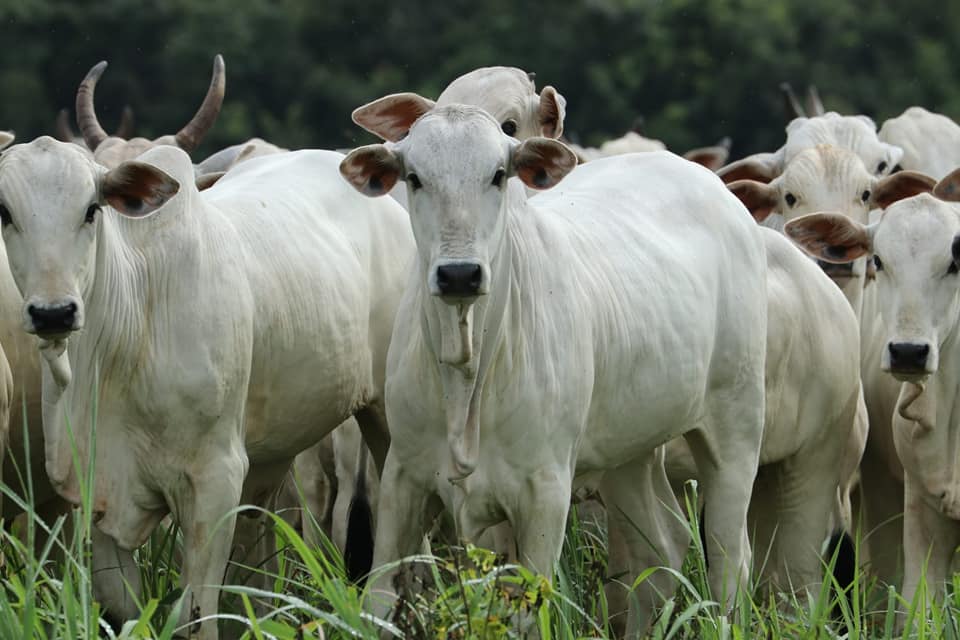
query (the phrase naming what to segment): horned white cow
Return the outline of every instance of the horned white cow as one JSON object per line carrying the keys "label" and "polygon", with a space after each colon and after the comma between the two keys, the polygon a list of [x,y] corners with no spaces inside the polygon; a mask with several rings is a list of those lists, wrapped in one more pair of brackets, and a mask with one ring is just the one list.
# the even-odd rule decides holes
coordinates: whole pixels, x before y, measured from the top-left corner
{"label": "horned white cow", "polygon": [[960,326],[960,176],[956,171],[935,185],[936,197],[926,194],[892,202],[877,222],[867,226],[833,213],[812,214],[787,223],[786,231],[796,242],[821,259],[839,262],[873,253],[878,268],[876,283],[885,339],[878,350],[879,367],[902,383],[893,422],[893,439],[904,470],[904,598],[910,603],[923,578],[931,592],[942,595],[960,539],[960,456],[957,419],[960,351],[956,337]]}
{"label": "horned white cow", "polygon": [[[568,144],[578,157],[581,163],[605,157],[630,153],[666,150],[666,145],[662,141],[646,137],[635,131],[629,131],[620,137],[603,142],[599,148],[583,147],[573,144]],[[683,154],[684,158],[705,166],[713,170],[719,169],[726,161],[729,156],[729,138],[714,146],[693,149]]]}
{"label": "horned white cow", "polygon": [[903,156],[903,149],[881,141],[877,136],[875,122],[865,115],[842,116],[834,112],[829,112],[823,115],[809,118],[795,118],[786,127],[787,138],[785,144],[775,152],[755,154],[728,164],[717,171],[726,183],[747,178],[760,179],[766,183],[781,174],[798,153],[821,144],[826,144],[851,150],[860,157],[870,173],[880,176],[889,174]]}
{"label": "horned white cow", "polygon": [[[534,570],[549,576],[560,554],[574,476],[596,471],[610,516],[610,535],[625,541],[626,556],[611,557],[610,570],[632,576],[651,565],[679,566],[688,538],[663,469],[660,444],[684,434],[692,446],[705,488],[712,587],[729,603],[751,560],[745,520],[762,431],[765,315],[764,249],[757,228],[713,173],[668,153],[633,154],[581,166],[559,187],[527,200],[523,185],[540,190],[554,186],[577,165],[575,155],[558,141],[535,137],[521,143],[502,132],[498,121],[477,107],[457,105],[435,108],[429,101],[407,94],[385,98],[359,109],[361,124],[392,138],[407,133],[400,142],[357,148],[342,162],[341,172],[360,192],[383,195],[400,179],[411,189],[410,214],[419,254],[397,317],[388,364],[387,404],[392,440],[381,481],[374,565],[381,566],[416,552],[425,527],[443,506],[454,516],[460,536],[472,541],[487,527],[509,520],[515,533],[519,557]],[[632,634],[644,628],[670,577],[661,573],[640,587],[629,617]],[[372,585],[371,603],[388,608],[394,593],[389,571]]]}
{"label": "horned white cow", "polygon": [[[758,475],[753,488],[749,517],[755,553],[765,559],[755,566],[776,590],[817,589],[822,576],[821,547],[824,540],[839,527],[849,526],[848,491],[866,440],[866,422],[856,420],[863,403],[860,382],[859,324],[842,293],[818,267],[778,231],[760,227],[767,255],[767,336],[765,421]],[[697,474],[687,444],[680,438],[667,445],[667,473],[675,487]]]}
{"label": "horned white cow", "polygon": [[[865,546],[872,570],[887,583],[897,582],[901,544],[902,469],[893,444],[890,427],[898,394],[898,384],[880,371],[877,358],[885,337],[878,311],[878,291],[871,283],[874,271],[865,256],[850,263],[837,265],[821,261],[821,265],[842,290],[860,320],[861,376],[869,425],[868,440],[860,465],[860,495],[864,510],[864,531],[869,533]],[[730,183],[729,188],[741,199],[757,220],[766,223],[775,216],[788,222],[803,215],[819,211],[838,211],[860,224],[867,224],[871,211],[901,198],[928,190],[934,185],[930,178],[908,171],[901,171],[883,178],[872,175],[853,151],[829,145],[819,145],[797,153],[782,174],[768,184],[755,180],[744,179]]]}
{"label": "horned white cow", "polygon": [[[94,516],[98,527],[126,550],[140,545],[163,515],[172,511],[184,531],[183,581],[190,594],[182,615],[183,622],[214,614],[231,544],[238,503],[267,504],[295,456],[353,413],[375,452],[382,455],[387,443],[382,390],[387,343],[414,244],[404,210],[387,200],[377,202],[357,196],[336,174],[342,155],[319,151],[284,154],[247,161],[202,196],[193,185],[193,166],[183,150],[161,145],[108,171],[79,148],[44,137],[0,155],[0,196],[8,215],[2,230],[12,272],[25,301],[20,313],[24,329],[42,337],[44,356],[44,427],[47,473],[58,492],[73,503],[80,499],[75,459],[95,464]],[[216,622],[194,622],[187,630],[203,638],[216,638]],[[96,402],[95,436],[91,414]]]}
{"label": "horned white cow", "polygon": [[886,120],[882,126],[878,135],[882,141],[901,147],[905,152],[898,165],[902,169],[918,171],[939,180],[947,175],[960,165],[960,125],[944,115],[933,113],[919,106],[907,108],[899,117]]}

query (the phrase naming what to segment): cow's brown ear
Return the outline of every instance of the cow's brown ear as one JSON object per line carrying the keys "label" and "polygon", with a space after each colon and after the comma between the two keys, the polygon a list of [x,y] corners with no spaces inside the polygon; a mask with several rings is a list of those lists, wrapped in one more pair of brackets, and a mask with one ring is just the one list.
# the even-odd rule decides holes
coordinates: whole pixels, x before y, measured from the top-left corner
{"label": "cow's brown ear", "polygon": [[872,252],[871,229],[839,213],[814,213],[788,221],[784,227],[784,233],[809,254],[827,262],[836,263],[846,263]]}
{"label": "cow's brown ear", "polygon": [[762,222],[773,213],[779,201],[779,192],[776,187],[753,180],[738,180],[727,185],[729,190],[743,203],[757,222]]}
{"label": "cow's brown ear", "polygon": [[523,142],[515,148],[512,158],[512,172],[527,186],[533,189],[540,190],[551,188],[577,166],[578,162],[577,156],[564,144],[554,139],[533,137]]}
{"label": "cow's brown ear", "polygon": [[684,154],[684,158],[691,161],[704,166],[712,171],[716,171],[722,167],[729,157],[729,149],[723,146],[713,146],[700,148],[690,150]]}
{"label": "cow's brown ear", "polygon": [[886,208],[895,202],[918,194],[931,192],[937,184],[934,179],[924,174],[913,171],[900,171],[877,181],[873,188],[870,199],[871,205],[876,208]]}
{"label": "cow's brown ear", "polygon": [[353,121],[360,126],[387,141],[396,142],[403,138],[416,120],[434,108],[435,102],[414,93],[400,93],[386,96],[355,109],[352,114]]}
{"label": "cow's brown ear", "polygon": [[354,188],[365,195],[373,197],[384,195],[394,187],[400,176],[401,164],[399,157],[392,151],[382,144],[375,144],[358,148],[349,153],[340,164],[340,173]]}
{"label": "cow's brown ear", "polygon": [[960,202],[960,168],[953,171],[938,182],[934,188],[933,193],[936,197],[942,200],[952,202]]}
{"label": "cow's brown ear", "polygon": [[558,138],[562,135],[565,112],[566,101],[564,97],[555,90],[554,87],[547,85],[541,92],[539,102],[539,116],[541,128],[541,133],[544,137],[551,138]]}
{"label": "cow's brown ear", "polygon": [[126,161],[103,175],[100,189],[103,200],[120,213],[126,216],[136,218],[144,217],[154,212],[179,192],[179,182],[158,168],[147,163],[135,161]]}
{"label": "cow's brown ear", "polygon": [[729,183],[740,180],[751,180],[764,183],[768,183],[778,176],[783,171],[780,153],[760,153],[747,157],[724,166],[717,170],[717,174],[725,183]]}

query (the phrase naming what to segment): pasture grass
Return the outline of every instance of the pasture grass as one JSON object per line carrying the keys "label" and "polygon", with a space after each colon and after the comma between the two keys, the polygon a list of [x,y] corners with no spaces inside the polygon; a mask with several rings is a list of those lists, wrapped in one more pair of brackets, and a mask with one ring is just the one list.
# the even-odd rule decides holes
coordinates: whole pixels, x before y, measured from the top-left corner
{"label": "pasture grass", "polygon": [[[420,639],[482,639],[530,637],[534,632],[545,640],[573,640],[611,637],[612,625],[603,588],[607,581],[604,525],[593,517],[581,517],[576,506],[571,510],[564,547],[552,583],[481,548],[433,546],[433,554],[406,559],[402,576],[405,595],[390,622],[373,618],[363,610],[364,589],[348,581],[342,557],[321,531],[319,548],[309,548],[298,531],[281,516],[267,514],[277,536],[276,570],[248,566],[258,577],[254,583],[226,585],[219,615],[222,638],[297,640],[308,638],[378,639],[382,633]],[[0,638],[77,639],[81,638],[170,639],[186,633],[176,625],[183,596],[178,586],[181,537],[175,526],[158,528],[137,554],[143,586],[140,617],[112,628],[93,594],[90,552],[91,503],[89,474],[81,484],[82,506],[48,524],[33,509],[32,488],[27,479],[22,497],[4,485],[3,499],[17,501],[26,514],[0,532]],[[775,593],[753,584],[739,591],[733,611],[723,613],[708,585],[706,563],[698,532],[696,496],[688,498],[684,516],[693,541],[680,571],[652,567],[638,578],[636,585],[657,571],[671,571],[679,587],[664,603],[648,635],[657,640],[680,638],[735,640],[750,638],[943,638],[960,640],[960,575],[954,576],[945,599],[935,603],[922,588],[913,602],[904,602],[897,592],[859,570],[850,585],[841,585],[831,578],[836,556],[824,558],[825,581],[817,592]],[[905,633],[898,632],[897,609],[905,611]]]}

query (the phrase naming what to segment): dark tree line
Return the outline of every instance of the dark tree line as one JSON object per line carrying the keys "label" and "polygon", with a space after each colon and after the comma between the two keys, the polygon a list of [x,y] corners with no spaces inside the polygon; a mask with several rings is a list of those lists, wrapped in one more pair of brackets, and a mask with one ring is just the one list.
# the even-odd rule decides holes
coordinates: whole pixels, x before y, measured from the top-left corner
{"label": "dark tree line", "polygon": [[98,0],[0,0],[0,24],[5,53],[0,60],[0,128],[14,129],[21,141],[53,131],[57,110],[72,105],[77,85],[91,65],[104,58],[111,63],[97,89],[98,113],[107,129],[116,124],[126,103],[136,109],[138,134],[150,136],[174,132],[192,116],[207,87],[213,55],[222,52],[227,62],[227,98],[220,120],[203,147],[207,151],[257,135],[287,147],[345,147],[371,140],[349,122],[352,108],[387,93],[410,90],[434,97],[455,76],[478,66],[505,64],[536,72],[538,83],[555,85],[568,100],[567,131],[582,143],[593,144],[624,132],[639,115],[644,116],[644,133],[680,150],[732,137],[735,156],[773,148],[781,142],[786,118],[777,86],[785,79],[800,88],[815,82],[828,109],[872,115],[879,123],[915,103],[960,119],[960,40],[955,32],[960,21],[960,3],[929,0],[900,3],[824,0],[580,0],[560,3],[498,0],[397,1],[373,0]]}

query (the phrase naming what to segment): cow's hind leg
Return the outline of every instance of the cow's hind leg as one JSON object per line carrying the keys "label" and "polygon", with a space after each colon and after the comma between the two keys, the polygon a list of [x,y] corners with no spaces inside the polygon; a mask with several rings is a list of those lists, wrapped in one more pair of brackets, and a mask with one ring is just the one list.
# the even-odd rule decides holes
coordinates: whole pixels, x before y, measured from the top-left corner
{"label": "cow's hind leg", "polygon": [[757,469],[762,432],[764,405],[762,377],[736,386],[709,390],[705,401],[707,411],[704,427],[686,433],[686,437],[695,458],[703,490],[709,581],[713,598],[724,604],[726,611],[733,606],[738,588],[748,586],[751,554],[747,525],[747,513]]}
{"label": "cow's hind leg", "polygon": [[[600,486],[600,492],[607,510],[610,555],[608,563],[608,574],[612,579],[606,588],[610,616],[617,635],[632,638],[641,637],[649,628],[655,608],[672,595],[676,587],[676,581],[668,571],[657,571],[651,575],[631,593],[627,592],[639,574],[650,567],[666,567],[679,570],[690,539],[685,517],[666,476],[663,465],[663,447],[650,456],[605,473]],[[629,614],[624,622],[628,596],[630,601]]]}

